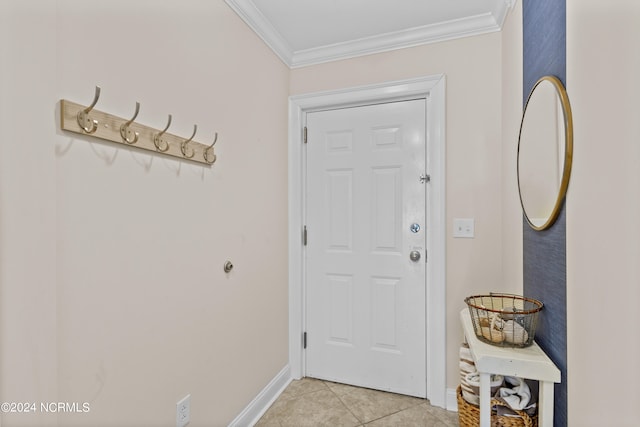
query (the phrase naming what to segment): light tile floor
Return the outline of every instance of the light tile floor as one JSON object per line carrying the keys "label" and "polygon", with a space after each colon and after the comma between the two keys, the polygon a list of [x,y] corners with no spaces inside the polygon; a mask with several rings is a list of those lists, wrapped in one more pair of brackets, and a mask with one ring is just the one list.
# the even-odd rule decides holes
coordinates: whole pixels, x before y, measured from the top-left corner
{"label": "light tile floor", "polygon": [[400,427],[458,427],[458,414],[431,406],[427,400],[408,396],[357,387],[309,378],[304,378],[292,382],[258,422],[255,427],[337,427],[341,426]]}

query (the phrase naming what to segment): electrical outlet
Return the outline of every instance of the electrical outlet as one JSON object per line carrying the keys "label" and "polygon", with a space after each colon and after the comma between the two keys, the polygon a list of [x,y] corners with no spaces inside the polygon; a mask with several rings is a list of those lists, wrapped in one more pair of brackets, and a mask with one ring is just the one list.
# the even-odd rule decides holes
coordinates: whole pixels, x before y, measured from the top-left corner
{"label": "electrical outlet", "polygon": [[474,238],[474,218],[454,218],[453,223],[454,228],[453,233],[454,238]]}
{"label": "electrical outlet", "polygon": [[184,427],[188,425],[190,421],[190,404],[191,396],[190,394],[186,396],[176,404],[176,423],[177,427]]}

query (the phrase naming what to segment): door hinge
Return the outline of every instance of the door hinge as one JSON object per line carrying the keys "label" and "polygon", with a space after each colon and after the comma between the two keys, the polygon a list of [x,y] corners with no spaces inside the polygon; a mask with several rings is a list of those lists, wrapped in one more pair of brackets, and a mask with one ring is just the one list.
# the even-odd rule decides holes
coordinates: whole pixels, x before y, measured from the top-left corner
{"label": "door hinge", "polygon": [[307,137],[307,128],[306,125],[303,129],[303,143],[306,144],[308,140]]}
{"label": "door hinge", "polygon": [[420,182],[424,184],[425,183],[429,183],[431,179],[430,175],[425,173],[419,177]]}
{"label": "door hinge", "polygon": [[302,238],[303,240],[303,246],[307,246],[307,241],[308,243],[307,236],[307,228],[306,224],[303,228]]}
{"label": "door hinge", "polygon": [[307,347],[307,332],[303,332],[303,349],[306,349]]}

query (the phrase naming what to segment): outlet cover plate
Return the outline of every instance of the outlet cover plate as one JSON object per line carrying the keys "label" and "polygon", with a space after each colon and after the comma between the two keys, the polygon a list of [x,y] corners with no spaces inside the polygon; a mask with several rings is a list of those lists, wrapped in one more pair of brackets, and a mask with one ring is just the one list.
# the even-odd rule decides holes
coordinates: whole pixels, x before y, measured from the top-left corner
{"label": "outlet cover plate", "polygon": [[176,423],[177,427],[184,427],[188,425],[190,421],[190,405],[191,395],[189,394],[176,403]]}
{"label": "outlet cover plate", "polygon": [[474,238],[474,218],[454,218],[453,223],[453,238]]}

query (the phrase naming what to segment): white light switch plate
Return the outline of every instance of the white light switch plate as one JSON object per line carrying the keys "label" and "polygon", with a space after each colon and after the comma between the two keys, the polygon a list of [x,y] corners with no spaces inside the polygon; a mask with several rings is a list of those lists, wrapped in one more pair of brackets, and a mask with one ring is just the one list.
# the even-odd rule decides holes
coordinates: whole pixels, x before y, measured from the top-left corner
{"label": "white light switch plate", "polygon": [[474,218],[454,218],[453,223],[453,238],[474,238]]}

